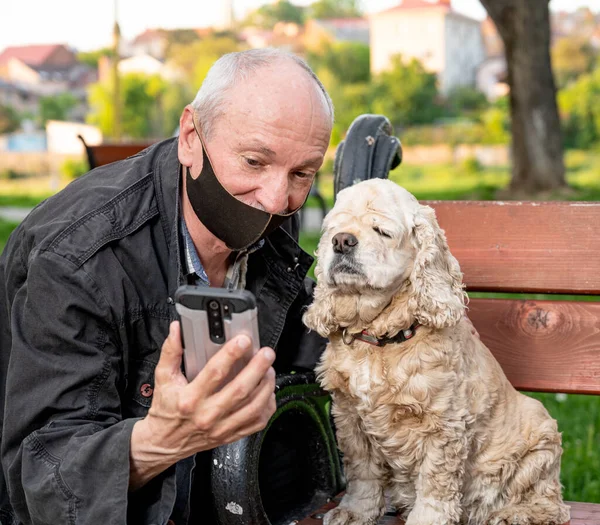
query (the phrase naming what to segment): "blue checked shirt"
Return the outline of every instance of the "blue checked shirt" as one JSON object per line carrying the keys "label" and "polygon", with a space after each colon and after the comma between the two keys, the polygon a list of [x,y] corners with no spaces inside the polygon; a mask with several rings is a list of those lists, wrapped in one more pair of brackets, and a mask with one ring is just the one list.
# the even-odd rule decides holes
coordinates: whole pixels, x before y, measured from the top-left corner
{"label": "blue checked shirt", "polygon": [[[188,281],[200,286],[210,286],[210,282],[201,262],[199,256],[184,220],[182,216],[180,221],[185,259],[184,276]],[[250,254],[261,248],[264,244],[264,240],[261,240],[246,250],[237,252],[235,260],[229,266],[223,285],[224,288],[231,289],[244,289],[246,282],[247,259]]]}

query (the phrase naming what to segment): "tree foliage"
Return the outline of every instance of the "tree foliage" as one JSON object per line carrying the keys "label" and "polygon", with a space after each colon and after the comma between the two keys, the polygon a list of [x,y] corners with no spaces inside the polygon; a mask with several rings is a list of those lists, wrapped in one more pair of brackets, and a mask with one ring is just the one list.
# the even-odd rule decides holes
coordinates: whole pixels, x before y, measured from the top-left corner
{"label": "tree foliage", "polygon": [[271,4],[266,4],[251,12],[246,19],[243,24],[260,27],[266,29],[271,29],[277,22],[288,22],[295,23],[299,25],[303,25],[305,18],[305,9],[286,0],[282,0]]}
{"label": "tree foliage", "polygon": [[358,17],[362,16],[362,12],[359,0],[318,0],[309,6],[309,17],[319,19],[344,18]]}
{"label": "tree foliage", "polygon": [[327,69],[336,77],[339,82],[346,84],[365,83],[370,80],[370,49],[367,45],[356,42],[325,42],[319,52],[312,51],[308,53],[307,58],[310,65],[316,70]]}
{"label": "tree foliage", "polygon": [[565,145],[568,147],[585,149],[596,145],[600,140],[600,67],[591,73],[581,76],[578,80],[559,92],[558,98],[559,108],[562,116]]}
{"label": "tree foliage", "polygon": [[10,133],[15,131],[19,128],[20,124],[20,119],[16,111],[10,106],[0,104],[0,134]]}
{"label": "tree foliage", "polygon": [[[131,138],[140,138],[159,137],[172,134],[173,128],[167,130],[167,124],[164,117],[164,110],[163,97],[169,88],[167,82],[157,75],[151,76],[133,73],[125,75],[121,78],[122,121],[121,125],[124,136]],[[111,136],[113,129],[113,120],[114,110],[112,92],[112,85],[108,83],[97,83],[91,87],[89,97],[91,111],[88,117],[88,122],[98,126],[105,135]]]}
{"label": "tree foliage", "polygon": [[93,68],[97,68],[99,61],[102,56],[113,57],[114,53],[113,49],[109,48],[103,48],[87,52],[78,52],[77,57],[78,61],[83,63]]}
{"label": "tree foliage", "polygon": [[582,75],[591,71],[595,65],[597,54],[587,38],[576,36],[560,38],[554,45],[552,49],[552,63],[558,87],[564,87]]}
{"label": "tree foliage", "polygon": [[435,74],[427,72],[419,61],[415,59],[405,62],[400,55],[395,55],[391,61],[392,65],[391,69],[383,72],[374,79],[373,86],[374,91],[373,104],[373,111],[387,116],[395,126],[402,126],[431,123],[441,115],[441,109],[438,103],[438,96],[437,79]]}
{"label": "tree foliage", "polygon": [[77,98],[67,91],[56,95],[46,96],[39,98],[39,113],[41,126],[44,127],[48,120],[68,120],[70,112],[76,106],[78,102]]}
{"label": "tree foliage", "polygon": [[183,72],[188,83],[193,89],[197,90],[200,86],[213,63],[224,54],[241,50],[242,46],[236,39],[230,36],[224,36],[214,35],[192,43],[187,45],[173,45],[167,58],[173,64]]}

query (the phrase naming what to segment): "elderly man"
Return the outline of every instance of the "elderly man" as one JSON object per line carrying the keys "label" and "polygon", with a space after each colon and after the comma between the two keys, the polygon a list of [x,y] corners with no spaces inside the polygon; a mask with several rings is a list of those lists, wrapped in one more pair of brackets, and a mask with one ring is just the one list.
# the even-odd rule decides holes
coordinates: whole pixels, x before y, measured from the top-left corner
{"label": "elderly man", "polygon": [[[282,227],[264,229],[245,217],[259,209],[274,226],[302,206],[328,146],[333,118],[332,103],[321,83],[301,59],[275,50],[255,50],[223,56],[212,68],[192,104],[182,111],[179,137],[158,144],[129,159],[94,170],[36,208],[12,235],[0,260],[0,398],[1,430],[0,523],[48,524],[188,523],[201,522],[190,502],[190,487],[201,469],[193,467],[198,453],[239,439],[263,428],[275,410],[273,362],[277,370],[312,369],[325,344],[301,326],[302,308],[311,301],[312,284],[304,278],[312,260]],[[250,343],[243,335],[227,344],[189,384],[181,371],[182,349],[173,295],[179,285],[185,283],[249,289],[257,296],[261,349],[232,382],[216,392],[218,380],[226,375]]]}

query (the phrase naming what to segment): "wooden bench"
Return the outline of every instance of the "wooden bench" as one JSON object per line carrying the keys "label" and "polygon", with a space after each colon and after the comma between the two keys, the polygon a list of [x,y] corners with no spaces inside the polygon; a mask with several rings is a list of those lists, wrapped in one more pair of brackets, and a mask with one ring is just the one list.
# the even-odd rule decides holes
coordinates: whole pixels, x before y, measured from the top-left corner
{"label": "wooden bench", "polygon": [[90,170],[103,165],[127,158],[138,153],[153,144],[156,141],[143,141],[127,143],[104,143],[96,145],[88,145],[82,136],[78,135],[84,146]]}
{"label": "wooden bench", "polygon": [[[426,203],[435,208],[440,225],[445,230],[450,248],[460,263],[468,291],[499,293],[600,295],[600,202],[513,202],[435,201]],[[469,317],[515,387],[526,391],[600,395],[600,302],[562,300],[559,295],[554,300],[470,298]],[[600,504],[567,502],[571,507],[571,525],[600,525]],[[321,525],[324,512],[339,503],[339,496],[307,518],[300,521],[298,525]],[[381,524],[398,525],[403,523],[392,511],[381,519]]]}

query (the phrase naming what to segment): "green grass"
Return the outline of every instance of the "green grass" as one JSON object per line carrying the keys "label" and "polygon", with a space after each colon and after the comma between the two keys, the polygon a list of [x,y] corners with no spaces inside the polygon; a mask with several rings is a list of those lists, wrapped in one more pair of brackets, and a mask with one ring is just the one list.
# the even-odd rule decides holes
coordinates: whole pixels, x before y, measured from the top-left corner
{"label": "green grass", "polygon": [[0,253],[2,252],[10,234],[16,228],[18,224],[16,223],[10,222],[0,219]]}
{"label": "green grass", "polygon": [[[509,166],[481,168],[477,171],[470,170],[465,163],[457,164],[417,165],[403,164],[390,173],[390,179],[404,187],[421,200],[493,200],[499,191],[508,186],[511,174]],[[544,197],[547,199],[600,201],[600,153],[579,151],[567,151],[565,155],[566,175],[567,181],[574,191],[567,195],[561,193]],[[333,179],[331,174],[321,174],[319,189],[330,209],[333,203]]]}
{"label": "green grass", "polygon": [[558,422],[559,429],[562,433],[564,453],[562,459],[561,478],[564,488],[563,494],[565,499],[571,501],[584,501],[596,503],[600,503],[600,396],[593,396],[535,393],[530,395],[541,401],[552,415]]}
{"label": "green grass", "polygon": [[0,194],[0,206],[13,207],[32,208],[41,202],[46,198],[50,196],[49,194],[39,195],[33,195],[13,193],[11,194]]}

